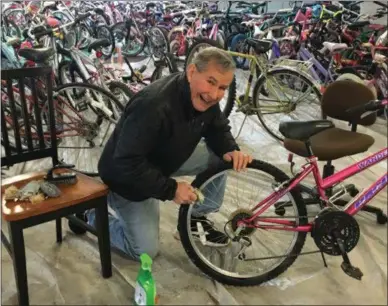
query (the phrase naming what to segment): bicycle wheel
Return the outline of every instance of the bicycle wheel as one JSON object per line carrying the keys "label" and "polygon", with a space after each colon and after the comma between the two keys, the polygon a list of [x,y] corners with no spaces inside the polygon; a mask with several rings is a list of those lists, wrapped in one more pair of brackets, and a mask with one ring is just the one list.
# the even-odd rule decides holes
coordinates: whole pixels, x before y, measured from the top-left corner
{"label": "bicycle wheel", "polygon": [[156,67],[151,76],[151,82],[153,82],[163,77],[163,76],[178,72],[178,67],[174,56],[170,53],[166,53],[166,54],[162,62],[157,64]]}
{"label": "bicycle wheel", "polygon": [[[211,47],[217,47],[223,49],[216,41],[206,38],[196,38],[194,43],[192,44],[187,53],[184,66],[184,70],[186,70],[188,65],[192,62],[197,52],[204,48]],[[227,98],[222,99],[219,104],[221,110],[226,118],[230,115],[234,105],[236,94],[236,78],[235,76],[232,82],[228,89]]]}
{"label": "bicycle wheel", "polygon": [[[242,228],[238,236],[240,240],[233,240],[229,238],[228,242],[221,246],[216,246],[207,242],[209,233],[214,230],[218,232],[218,237],[222,235],[230,237],[231,231],[236,233],[238,221],[245,220],[253,215],[253,207],[273,192],[276,185],[290,179],[287,175],[277,168],[264,162],[255,160],[249,165],[246,172],[237,172],[232,170],[232,165],[228,163],[215,170],[208,170],[197,176],[192,185],[201,190],[205,198],[202,204],[182,205],[179,210],[178,227],[181,242],[188,257],[200,270],[210,277],[221,283],[236,286],[247,286],[258,285],[274,278],[286,271],[293,263],[302,250],[306,237],[306,232],[288,231],[263,229],[251,227]],[[297,226],[307,225],[306,208],[300,194],[297,190],[292,190],[285,196],[291,204],[283,218],[289,218]],[[264,216],[267,220],[271,218],[278,218],[274,212],[275,207],[271,205],[259,218],[269,212],[271,216]],[[223,197],[221,188],[215,191],[214,186],[220,186],[221,181],[225,181],[225,192]],[[251,245],[242,251],[240,241],[250,241]],[[257,254],[254,249],[255,244],[260,242],[260,252],[265,254]],[[261,192],[258,188],[266,186],[269,190]],[[281,243],[274,241],[278,238],[282,239]],[[291,239],[288,243],[284,242],[287,237]],[[244,187],[248,188],[239,194]],[[247,187],[249,183],[253,187]],[[265,237],[266,233],[270,237]],[[270,266],[265,266],[268,262]]]}
{"label": "bicycle wheel", "polygon": [[99,158],[106,142],[109,138],[124,109],[123,105],[109,92],[91,84],[73,83],[60,86],[54,89],[54,101],[56,116],[58,147],[58,154],[59,160],[63,159],[65,163],[74,164],[77,171],[92,176],[98,176],[98,171],[97,167]]}
{"label": "bicycle wheel", "polygon": [[109,84],[109,88],[111,92],[115,95],[116,98],[125,108],[127,104],[128,104],[130,100],[135,94],[125,83],[117,81],[111,81]]}
{"label": "bicycle wheel", "polygon": [[317,120],[322,119],[322,115],[320,103],[321,99],[321,94],[317,87],[306,77],[296,71],[289,69],[276,69],[267,72],[265,76],[261,76],[255,84],[253,91],[253,98],[254,108],[252,109],[256,114],[264,129],[277,140],[283,141],[283,137],[278,130],[279,123],[284,120]]}
{"label": "bicycle wheel", "polygon": [[99,38],[105,38],[109,40],[111,44],[111,45],[101,48],[101,50],[104,59],[110,59],[115,49],[115,38],[111,28],[105,25],[99,25],[96,29],[96,37]]}
{"label": "bicycle wheel", "polygon": [[[146,43],[146,38],[144,34],[145,30],[141,28],[137,29],[133,22],[129,28],[125,24],[131,21],[127,21],[113,26],[115,38],[116,37],[123,42],[122,53],[127,56],[136,56],[140,54],[144,50]],[[123,33],[120,35],[120,29],[123,29]]]}
{"label": "bicycle wheel", "polygon": [[168,39],[168,34],[167,30],[163,28],[158,26],[154,26],[149,30],[148,43],[149,50],[154,57],[159,60],[163,58],[164,54],[169,52],[170,51],[170,47]]}

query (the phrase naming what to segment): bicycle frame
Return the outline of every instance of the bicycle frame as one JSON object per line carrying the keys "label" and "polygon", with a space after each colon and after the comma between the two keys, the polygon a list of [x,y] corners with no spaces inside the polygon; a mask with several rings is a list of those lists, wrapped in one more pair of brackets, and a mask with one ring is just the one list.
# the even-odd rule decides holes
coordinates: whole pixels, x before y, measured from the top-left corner
{"label": "bicycle frame", "polygon": [[[269,196],[254,207],[252,211],[258,210],[251,218],[241,221],[244,226],[265,229],[271,229],[302,232],[310,232],[312,229],[312,223],[302,226],[296,225],[295,221],[290,221],[282,219],[272,219],[259,216],[271,206],[273,205],[286,194],[298,186],[309,174],[313,173],[319,195],[322,201],[327,203],[328,201],[325,190],[330,188],[357,174],[362,172],[379,163],[387,159],[388,155],[388,148],[386,147],[380,151],[328,177],[323,179],[320,174],[317,158],[313,156],[308,158],[308,162],[291,180],[288,186],[282,189],[279,187]],[[344,209],[345,212],[353,216],[373,199],[388,183],[388,171],[367,189],[359,193]],[[271,223],[284,226],[268,225],[259,225],[260,222]]]}

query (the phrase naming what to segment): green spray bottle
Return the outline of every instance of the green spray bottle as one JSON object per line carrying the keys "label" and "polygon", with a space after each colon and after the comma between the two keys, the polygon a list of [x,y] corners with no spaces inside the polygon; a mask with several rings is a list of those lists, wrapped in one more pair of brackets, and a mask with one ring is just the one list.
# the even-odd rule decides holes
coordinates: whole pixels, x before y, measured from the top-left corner
{"label": "green spray bottle", "polygon": [[141,266],[136,280],[135,295],[134,301],[136,305],[156,305],[157,303],[156,286],[151,272],[152,268],[152,258],[148,254],[144,253],[140,257]]}

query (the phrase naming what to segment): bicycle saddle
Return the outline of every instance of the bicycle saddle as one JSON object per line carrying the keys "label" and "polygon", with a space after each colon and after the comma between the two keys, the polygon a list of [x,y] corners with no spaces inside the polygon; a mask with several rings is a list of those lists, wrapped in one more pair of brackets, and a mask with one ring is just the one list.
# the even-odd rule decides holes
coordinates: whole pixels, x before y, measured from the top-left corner
{"label": "bicycle saddle", "polygon": [[286,138],[296,140],[304,141],[308,141],[312,136],[317,134],[325,130],[336,127],[331,121],[327,120],[315,120],[313,121],[284,121],[280,123],[279,128],[280,133]]}
{"label": "bicycle saddle", "polygon": [[323,42],[323,46],[327,49],[332,53],[338,51],[344,50],[348,48],[348,45],[344,43],[337,43],[327,42]]}
{"label": "bicycle saddle", "polygon": [[353,23],[348,25],[347,28],[353,30],[363,27],[370,24],[370,22],[368,21],[357,21]]}
{"label": "bicycle saddle", "polygon": [[111,45],[111,42],[106,38],[99,38],[101,39],[97,39],[91,42],[88,47],[88,52],[91,52],[92,50],[96,50],[101,47],[107,47]]}
{"label": "bicycle saddle", "polygon": [[261,53],[265,53],[271,49],[273,44],[273,42],[269,40],[260,40],[251,38],[247,38],[249,39],[246,39],[246,43],[254,49],[256,53],[261,54]]}
{"label": "bicycle saddle", "polygon": [[55,54],[55,52],[53,48],[26,48],[18,50],[18,54],[28,60],[38,63],[43,63]]}

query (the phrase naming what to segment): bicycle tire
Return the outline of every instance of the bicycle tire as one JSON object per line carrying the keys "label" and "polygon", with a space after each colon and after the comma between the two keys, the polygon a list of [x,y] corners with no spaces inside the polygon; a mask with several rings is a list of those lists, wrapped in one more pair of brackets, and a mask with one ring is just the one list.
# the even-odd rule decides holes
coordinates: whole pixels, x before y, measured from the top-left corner
{"label": "bicycle tire", "polygon": [[[166,53],[165,56],[165,60],[169,69],[170,74],[174,73],[179,72],[179,71],[174,55],[170,53]],[[151,83],[161,78],[162,76],[162,72],[165,67],[165,65],[161,64],[162,65],[157,65],[157,66],[154,70],[151,76]]]}
{"label": "bicycle tire", "polygon": [[124,106],[124,108],[129,104],[131,99],[135,94],[125,83],[118,81],[111,81],[109,84],[109,88],[112,93],[113,93],[116,88],[123,91],[126,96],[127,96],[128,100],[123,106]]}
{"label": "bicycle tire", "polygon": [[[275,69],[269,71],[265,74],[270,76],[278,73],[282,73],[286,72],[289,74],[297,75],[299,77],[305,82],[309,84],[313,89],[315,93],[319,98],[320,102],[322,97],[321,93],[318,89],[308,78],[301,74],[293,70],[284,68],[284,69],[275,68]],[[255,108],[259,108],[259,105],[256,103],[260,100],[258,98],[259,92],[258,92],[261,85],[265,82],[266,78],[263,74],[260,78],[258,78],[253,89],[253,101]],[[263,116],[260,112],[256,111],[255,112],[259,120],[263,127],[271,136],[280,141],[283,141],[284,139],[275,134],[268,126],[263,118]],[[262,90],[261,93],[263,93]],[[322,118],[322,113],[321,116]]]}
{"label": "bicycle tire", "polygon": [[[214,270],[201,259],[196,252],[192,244],[189,236],[188,227],[189,210],[190,206],[186,205],[182,205],[179,210],[178,219],[178,227],[181,242],[186,253],[191,261],[205,274],[219,282],[227,285],[238,286],[254,286],[275,278],[286,271],[294,262],[300,253],[305,243],[307,232],[298,232],[296,241],[290,253],[293,256],[287,256],[278,266],[264,274],[259,276],[244,278],[234,277],[226,275]],[[290,179],[285,173],[276,167],[263,161],[255,160],[247,167],[261,171],[273,177],[276,181],[280,183]],[[209,169],[198,176],[192,183],[193,187],[200,189],[202,185],[212,177],[223,171],[232,169],[232,163],[226,163],[214,170]],[[293,199],[296,206],[297,212],[299,217],[307,215],[306,207],[299,191],[294,189],[290,191],[290,195]],[[308,221],[307,217],[301,217],[299,223],[301,226],[306,225]]]}
{"label": "bicycle tire", "polygon": [[[124,107],[116,98],[113,94],[108,91],[101,88],[95,85],[90,84],[86,83],[70,83],[68,84],[61,85],[53,89],[54,93],[59,91],[64,90],[67,88],[76,87],[82,87],[93,90],[92,92],[98,92],[109,97],[110,101],[116,105],[122,113],[124,111]],[[98,116],[96,121],[98,125],[101,125],[104,119],[109,121],[113,121],[107,115],[97,111],[95,108],[90,105],[89,106],[93,112],[95,112]],[[99,176],[98,172],[85,171],[81,169],[75,168],[75,170],[79,172],[88,176],[94,177],[98,177]],[[108,107],[112,108],[111,107],[110,104]],[[117,120],[119,119],[118,117]]]}
{"label": "bicycle tire", "polygon": [[[105,59],[110,59],[115,50],[115,38],[111,28],[109,26],[105,25],[98,25],[96,29],[96,38],[108,38],[111,43],[111,49],[109,53],[104,53],[104,48],[102,48],[102,57]],[[100,34],[101,29],[105,29],[107,32],[108,33],[109,31],[109,37],[107,37],[103,35]]]}
{"label": "bicycle tire", "polygon": [[20,38],[22,38],[22,36],[20,28],[13,20],[7,20],[6,23],[7,23],[6,28],[6,33],[7,31],[6,35],[10,37],[12,36],[9,36],[10,32],[9,31],[11,25],[14,29],[15,29],[17,37]]}
{"label": "bicycle tire", "polygon": [[[193,53],[198,49],[200,45],[208,45],[222,49],[224,49],[223,47],[219,45],[216,41],[206,38],[195,38],[195,42],[191,45],[187,53],[187,54],[184,65],[184,71],[186,71],[188,65],[193,57]],[[223,115],[227,118],[228,118],[234,106],[235,99],[236,95],[236,76],[234,76],[233,80],[228,89],[228,96],[225,107],[222,111]]]}
{"label": "bicycle tire", "polygon": [[159,60],[163,57],[159,57],[161,51],[157,51],[158,54],[156,54],[153,43],[151,37],[152,37],[152,33],[159,32],[160,35],[160,32],[164,43],[163,52],[163,53],[167,53],[170,52],[170,45],[168,39],[168,33],[166,29],[162,27],[158,26],[154,26],[150,28],[149,33],[150,36],[146,37],[148,50],[152,55],[154,57]]}
{"label": "bicycle tire", "polygon": [[[131,50],[127,51],[130,41],[129,41],[131,29],[134,28],[135,32],[138,29],[133,25],[132,25],[128,28],[125,26],[126,22],[122,22],[122,23],[118,23],[113,26],[118,28],[124,24],[125,28],[124,35],[124,44],[122,47],[122,53],[127,56],[133,57],[139,55],[144,50],[147,40],[143,33],[142,35],[142,39],[140,47],[134,51]],[[141,30],[140,28],[139,31]]]}

